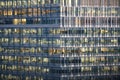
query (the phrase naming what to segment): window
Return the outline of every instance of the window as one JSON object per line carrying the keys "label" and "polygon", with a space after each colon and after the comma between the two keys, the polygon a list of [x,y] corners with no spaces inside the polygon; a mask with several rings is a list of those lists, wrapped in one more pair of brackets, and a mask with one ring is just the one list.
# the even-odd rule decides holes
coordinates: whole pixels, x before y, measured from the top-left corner
{"label": "window", "polygon": [[23,59],[23,63],[30,63],[30,57],[26,56],[24,56]]}
{"label": "window", "polygon": [[28,16],[32,16],[32,11],[33,13],[32,9],[33,8],[28,8]]}
{"label": "window", "polygon": [[0,7],[4,7],[5,5],[4,1],[0,1]]}
{"label": "window", "polygon": [[4,9],[4,16],[7,16],[7,10]]}
{"label": "window", "polygon": [[29,43],[29,38],[23,38],[23,44]]}
{"label": "window", "polygon": [[18,38],[14,38],[14,43],[19,43],[20,41],[20,39]]}
{"label": "window", "polygon": [[16,28],[15,28],[13,32],[15,34],[19,34],[20,33],[20,29]]}
{"label": "window", "polygon": [[110,69],[110,67],[108,66],[104,66],[103,71],[109,71]]}
{"label": "window", "polygon": [[27,9],[22,9],[21,12],[22,17],[23,16],[27,16]]}
{"label": "window", "polygon": [[92,69],[92,67],[81,67],[81,70],[82,72],[87,71],[91,71]]}
{"label": "window", "polygon": [[17,6],[21,6],[21,1],[17,1]]}
{"label": "window", "polygon": [[43,58],[43,63],[48,63],[49,59],[48,61],[48,58]]}
{"label": "window", "polygon": [[37,58],[37,63],[42,63],[42,58],[40,57]]}
{"label": "window", "polygon": [[119,71],[118,68],[119,70],[118,66],[114,66],[113,65],[112,70],[116,72]]}
{"label": "window", "polygon": [[35,53],[35,48],[33,46],[30,50],[31,53]]}
{"label": "window", "polygon": [[83,53],[87,51],[86,50],[85,48],[81,48],[81,52]]}
{"label": "window", "polygon": [[13,23],[14,25],[21,24],[26,24],[26,19],[13,19]]}
{"label": "window", "polygon": [[60,0],[54,0],[54,4],[59,4],[60,2]]}
{"label": "window", "polygon": [[117,13],[116,9],[114,7],[113,9],[112,7],[111,12],[112,15],[116,15]]}
{"label": "window", "polygon": [[96,57],[90,57],[90,60],[88,61],[92,62],[96,62]]}
{"label": "window", "polygon": [[42,72],[44,73],[49,72],[49,69],[47,68],[42,68]]}
{"label": "window", "polygon": [[[33,16],[37,16],[37,12],[38,14],[37,10],[38,12],[37,8],[33,8]],[[40,9],[39,12],[40,14]]]}
{"label": "window", "polygon": [[12,1],[8,1],[7,5],[8,7],[12,7]]}
{"label": "window", "polygon": [[36,62],[37,61],[36,57],[31,57],[31,62]]}
{"label": "window", "polygon": [[100,57],[100,61],[104,62],[105,61],[105,57]]}
{"label": "window", "polygon": [[0,10],[0,16],[3,15],[3,10]]}

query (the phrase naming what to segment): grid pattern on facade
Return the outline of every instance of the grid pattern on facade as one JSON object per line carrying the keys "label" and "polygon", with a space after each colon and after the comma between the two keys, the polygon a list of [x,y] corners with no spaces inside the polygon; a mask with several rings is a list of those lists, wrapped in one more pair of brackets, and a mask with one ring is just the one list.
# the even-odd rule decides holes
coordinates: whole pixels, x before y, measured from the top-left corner
{"label": "grid pattern on facade", "polygon": [[0,79],[3,80],[9,80],[7,79],[14,80],[102,80],[100,79],[107,80],[120,80],[120,70],[120,0],[1,0],[0,3]]}

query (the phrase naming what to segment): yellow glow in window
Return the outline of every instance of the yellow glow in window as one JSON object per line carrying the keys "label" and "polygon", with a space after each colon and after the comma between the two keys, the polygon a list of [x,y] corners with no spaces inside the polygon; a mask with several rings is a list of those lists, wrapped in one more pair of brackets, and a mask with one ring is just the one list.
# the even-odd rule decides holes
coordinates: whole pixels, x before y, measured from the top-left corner
{"label": "yellow glow in window", "polygon": [[43,58],[43,62],[48,63],[48,58]]}

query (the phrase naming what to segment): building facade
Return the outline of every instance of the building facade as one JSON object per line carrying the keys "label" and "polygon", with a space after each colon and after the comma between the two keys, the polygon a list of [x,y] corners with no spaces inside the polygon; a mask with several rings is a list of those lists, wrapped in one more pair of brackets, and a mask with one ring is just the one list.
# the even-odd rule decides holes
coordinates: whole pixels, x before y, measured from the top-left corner
{"label": "building facade", "polygon": [[120,0],[0,0],[0,80],[120,80]]}

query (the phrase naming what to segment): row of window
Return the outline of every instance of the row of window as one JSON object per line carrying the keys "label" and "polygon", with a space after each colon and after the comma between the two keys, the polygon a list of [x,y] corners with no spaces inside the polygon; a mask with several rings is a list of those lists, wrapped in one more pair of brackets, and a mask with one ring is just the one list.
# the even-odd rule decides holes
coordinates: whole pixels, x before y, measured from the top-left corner
{"label": "row of window", "polygon": [[61,12],[62,12],[62,16],[119,16],[120,13],[120,9],[119,8],[115,8],[103,7],[62,7]]}
{"label": "row of window", "polygon": [[[85,16],[85,15],[89,16],[93,15],[91,16],[104,16],[102,15],[106,16],[104,15],[111,16],[115,16],[113,15],[117,16],[119,15],[120,9],[118,8],[98,8],[94,7],[96,8],[88,7],[90,8],[86,7],[62,7],[61,11],[63,16]],[[54,18],[53,14],[56,15],[54,14],[59,14],[60,12],[60,11],[59,7],[42,7],[38,8],[29,8],[17,9],[13,9],[7,10],[9,9],[0,10],[0,16],[20,16],[22,17],[27,16],[31,17],[34,16],[32,17],[39,16],[44,16],[48,17],[53,16]]]}
{"label": "row of window", "polygon": [[37,63],[41,64],[44,63],[42,64],[47,63],[49,62],[48,58],[39,57],[31,56],[1,56],[1,62],[5,63],[9,62],[13,62],[14,64],[14,62],[27,64],[34,63],[36,64]]}
{"label": "row of window", "polygon": [[[12,71],[10,70],[15,71],[19,70],[17,71],[27,72],[31,72],[32,70],[32,72],[47,73],[50,71],[52,74],[53,72],[56,73],[60,74],[60,73],[64,74],[68,73],[66,74],[72,74],[70,73],[75,74],[73,73],[77,74],[81,74],[79,73],[83,74],[87,73],[86,74],[94,73],[92,74],[97,73],[99,72],[99,74],[101,74],[105,72],[105,73],[109,73],[109,75],[111,73],[112,74],[117,73],[119,73],[120,68],[118,67],[120,66],[100,66],[99,68],[94,66],[95,67],[88,66],[86,68],[86,66],[75,69],[77,68],[74,69],[72,68],[68,68],[65,70],[66,69],[62,70],[57,70],[53,69],[52,71],[52,69],[50,70],[47,68],[40,67],[36,66],[23,66],[9,65],[1,65],[0,67],[2,70],[3,71],[7,70],[10,71],[8,70]],[[112,72],[114,73],[112,73],[111,72]]]}
{"label": "row of window", "polygon": [[16,19],[10,18],[1,18],[0,20],[0,24],[12,24],[16,25],[21,24],[60,24],[61,22],[62,26],[70,25],[68,26],[99,26],[97,25],[104,26],[109,26],[120,25],[120,18],[115,18],[117,17],[111,18],[97,17],[96,18],[92,17],[93,18],[87,17],[88,18],[78,17],[62,17],[62,19],[60,22],[60,18],[56,18],[58,17],[54,18],[42,17],[37,18],[33,17],[35,18],[14,18]]}
{"label": "row of window", "polygon": [[120,6],[119,3],[120,3],[119,0],[86,0],[88,1],[80,0],[33,0],[35,1],[27,0],[28,1],[24,0],[19,0],[15,1],[1,1],[0,4],[1,6],[0,7],[3,7],[1,8],[6,7],[4,8],[9,7],[21,7],[19,6],[23,7],[27,7],[26,6],[30,7],[33,6],[37,6],[49,4],[61,4],[63,6],[81,6],[79,5],[84,6]]}
{"label": "row of window", "polygon": [[73,68],[66,68],[68,69],[59,70],[55,69],[51,70],[52,73],[63,74],[82,74],[80,75],[85,74],[91,74],[96,75],[94,74],[98,75],[97,74],[103,75],[105,73],[112,74],[117,73],[118,75],[120,68],[119,70],[119,66],[100,66],[99,68],[94,66],[94,67],[87,66],[87,67]]}
{"label": "row of window", "polygon": [[51,55],[54,54],[80,54],[78,55],[82,54],[80,55],[87,54],[101,54],[101,55],[106,53],[110,53],[107,55],[114,54],[120,54],[119,51],[120,53],[120,48],[116,47],[115,48],[111,47],[107,48],[107,47],[96,48],[90,47],[74,48],[42,48],[38,47],[36,48],[34,47],[30,48],[24,47],[20,48],[16,47],[17,48],[13,47],[15,48],[10,47],[6,48],[8,47],[2,48],[4,47],[0,47],[0,51],[2,55],[2,53],[13,54],[22,54],[26,53],[41,54],[46,54],[46,53]]}
{"label": "row of window", "polygon": [[59,0],[61,1],[61,5],[66,6],[120,6],[119,3],[120,3],[119,0]]}
{"label": "row of window", "polygon": [[59,4],[60,2],[60,0],[10,0],[8,1],[0,1],[0,8],[5,8],[10,7],[8,8],[15,7],[27,7],[38,6],[50,4]]}
{"label": "row of window", "polygon": [[86,38],[82,37],[84,38],[67,38],[61,39],[63,40],[59,42],[63,45],[62,46],[68,45],[66,46],[77,45],[75,46],[79,45],[83,45],[84,47],[84,45],[89,46],[94,46],[92,45],[97,46],[111,45],[117,45],[115,46],[119,45],[119,41],[118,43],[119,39],[115,38]]}
{"label": "row of window", "polygon": [[0,20],[0,24],[3,24],[1,25],[6,24],[12,24],[16,25],[21,24],[61,24],[59,23],[63,24],[61,25],[64,26],[68,25],[74,27],[72,26],[77,26],[81,27],[86,26],[91,26],[89,27],[94,26],[99,26],[97,25],[102,26],[112,26],[116,25],[114,26],[118,25],[116,26],[120,25],[120,18],[104,18],[100,17],[102,18],[98,17],[94,18],[89,18],[75,17],[62,17],[62,19],[60,22],[60,18],[58,17],[54,18],[44,17],[34,18],[36,17],[32,18],[14,18],[16,19],[10,18],[3,18]]}
{"label": "row of window", "polygon": [[23,45],[34,45],[38,46],[45,45],[52,45],[50,46],[55,45],[61,45],[61,43],[65,42],[58,39],[50,38],[42,38],[44,37],[40,38],[42,37],[38,38],[30,38],[26,37],[24,38],[1,38],[0,41],[1,45],[5,45],[3,44],[7,45],[8,45],[8,44],[12,46],[12,45],[16,46],[14,45],[18,46]]}
{"label": "row of window", "polygon": [[54,18],[53,14],[56,15],[54,14],[59,14],[60,12],[60,11],[59,7],[41,7],[39,8],[24,8],[20,9],[22,8],[16,9],[11,9],[7,10],[9,9],[0,10],[0,16],[10,16],[8,17],[13,16],[18,17],[22,16],[20,17],[27,17],[25,16],[29,17],[33,17],[31,16],[35,17],[40,16],[38,17],[44,16],[48,17],[53,16]]}
{"label": "row of window", "polygon": [[25,18],[19,19],[15,18],[17,19],[9,18],[10,19],[6,18],[0,20],[0,24],[4,25],[7,24],[12,24],[16,25],[23,24],[21,25],[28,24],[60,24],[60,19],[58,18],[48,18],[43,17],[39,18]]}
{"label": "row of window", "polygon": [[[120,79],[118,74],[118,76],[113,75],[115,76],[111,75],[113,76],[92,76],[88,77],[89,75],[88,73],[87,75],[83,75],[83,77],[79,76],[77,77],[73,77],[73,75],[68,77],[67,76],[67,75],[62,76],[62,80],[115,80],[113,79],[118,80]],[[61,80],[57,78],[56,78],[55,80]],[[52,80],[54,79],[49,79]]]}
{"label": "row of window", "polygon": [[32,35],[36,36],[39,35],[37,36],[44,35],[59,35],[57,34],[62,35],[92,35],[90,36],[97,35],[103,35],[101,36],[108,35],[119,35],[120,33],[120,29],[118,28],[2,28],[1,30],[0,28],[0,33],[1,37],[3,34],[4,36],[9,35],[7,36],[13,35],[11,36],[15,35],[19,35],[17,36],[23,35],[23,38],[25,34],[26,36],[29,35],[29,36]]}
{"label": "row of window", "polygon": [[1,65],[0,67],[2,71],[8,70],[9,71],[13,70],[11,71],[15,71],[19,70],[17,71],[28,72],[36,72],[34,71],[41,73],[48,73],[50,71],[48,70],[50,69],[41,67],[33,66],[23,66],[9,65],[10,66],[6,65]]}
{"label": "row of window", "polygon": [[82,64],[80,63],[84,64],[95,63],[93,64],[99,63],[97,64],[104,63],[108,63],[106,64],[113,63],[111,64],[119,63],[120,62],[120,58],[116,56],[113,57],[109,56],[89,56],[87,57],[83,56],[85,57],[75,58],[65,58],[61,59],[63,58],[59,59],[55,58],[56,59],[52,58],[50,60],[47,58],[40,57],[30,56],[1,56],[1,60],[4,64],[5,61],[6,63],[9,62],[16,62],[17,60],[18,64],[20,62],[29,64],[30,63],[42,63],[40,64],[44,63],[48,63],[48,62],[56,64],[68,64],[66,65],[73,64]]}
{"label": "row of window", "polygon": [[[52,80],[62,80],[60,79],[65,80],[114,80],[112,79],[119,80],[120,79],[119,76],[112,76],[114,75],[110,76],[95,76],[85,77],[87,76],[79,77],[63,77],[61,78],[56,76],[52,77],[53,76],[50,77],[46,76],[48,77],[45,76],[44,78],[40,76],[32,76],[34,75],[30,76],[31,75],[24,77],[21,75],[18,76],[10,74],[6,75],[5,74],[1,74],[0,77],[1,80],[5,80],[3,79],[8,80],[8,79],[13,80],[23,80],[21,79],[26,80],[42,80],[46,79],[49,80],[47,79]],[[89,75],[89,74],[88,73],[88,75]]]}
{"label": "row of window", "polygon": [[6,75],[5,74],[1,74],[0,77],[1,80],[5,80],[3,79],[8,80],[44,80],[42,76],[29,76],[31,75],[24,77],[21,75],[18,76],[10,74]]}
{"label": "row of window", "polygon": [[72,26],[81,26],[79,27],[84,26],[89,26],[87,27],[91,26],[89,27],[95,26],[99,26],[97,25],[102,26],[111,26],[111,27],[115,25],[120,25],[120,18],[115,17],[113,18],[107,17],[109,18],[103,17],[91,17],[93,18],[89,17],[85,18],[81,17],[62,17],[62,21],[61,22],[62,26],[67,26],[65,25],[69,26],[67,25]]}
{"label": "row of window", "polygon": [[108,64],[118,64],[120,62],[120,58],[117,56],[112,57],[114,56],[85,56],[83,57],[74,57],[60,58],[62,59],[58,58],[54,58],[50,59],[50,63],[57,64],[62,64],[67,66],[70,65],[79,65],[77,64],[84,65],[90,65],[88,64],[96,65],[105,64],[103,65]]}
{"label": "row of window", "polygon": [[74,58],[70,59],[72,58],[65,58],[58,60],[57,58],[56,60],[54,59],[50,60],[50,63],[52,63],[52,65],[59,65],[59,64],[63,66],[69,67],[79,65],[83,65],[81,66],[88,65],[86,66],[91,65],[97,66],[104,65],[110,65],[119,64],[120,60],[120,58],[118,57],[107,57],[103,56],[91,57],[90,56],[88,57]]}
{"label": "row of window", "polygon": [[97,46],[112,45],[116,45],[116,46],[120,44],[120,38],[68,38],[56,39],[52,37],[50,38],[46,38],[42,37],[38,38],[30,38],[26,37],[20,38],[14,38],[10,37],[12,38],[1,38],[0,41],[1,45],[5,45],[3,44],[7,45],[8,44],[12,46],[12,45],[16,46],[14,45],[18,46],[23,45],[34,45],[38,46],[45,45],[47,46],[52,45],[57,45],[61,46],[59,45],[66,46],[64,45],[69,46],[74,45],[78,46],[76,45],[81,45],[94,46],[92,45]]}

